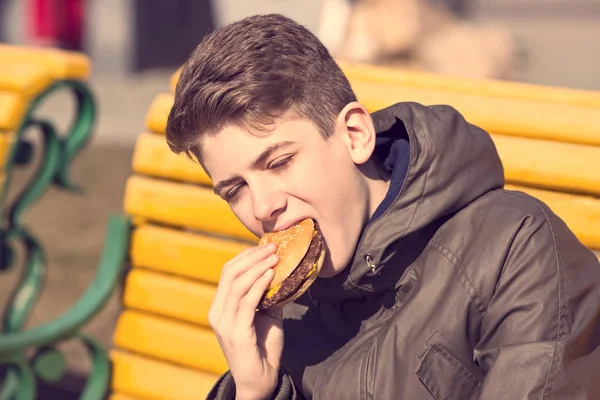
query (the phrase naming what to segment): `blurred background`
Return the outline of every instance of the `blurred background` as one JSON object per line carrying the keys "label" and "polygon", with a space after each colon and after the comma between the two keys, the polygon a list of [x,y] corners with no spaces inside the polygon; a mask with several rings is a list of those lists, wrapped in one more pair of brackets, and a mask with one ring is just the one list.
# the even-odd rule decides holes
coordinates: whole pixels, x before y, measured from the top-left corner
{"label": "blurred background", "polygon": [[[46,248],[49,263],[47,284],[29,325],[34,326],[52,319],[75,303],[91,282],[103,247],[107,217],[121,212],[125,181],[130,174],[130,163],[136,138],[144,129],[144,120],[150,104],[157,94],[168,91],[169,78],[207,32],[248,15],[275,12],[292,17],[315,33],[338,59],[437,72],[457,76],[493,78],[600,91],[600,0],[199,0],[0,0],[0,42],[62,48],[82,51],[91,57],[94,71],[91,86],[96,96],[99,111],[93,140],[77,159],[73,168],[73,179],[85,189],[84,195],[76,196],[53,188],[27,215],[27,220]],[[115,293],[108,307],[85,329],[108,347],[119,307],[119,293]],[[46,102],[44,113],[64,127],[71,120],[73,103],[69,97]],[[73,378],[62,390],[75,391],[80,383],[76,376],[88,367],[81,348],[72,348],[70,366]],[[0,275],[0,309],[18,280],[19,270]],[[12,191],[17,191],[36,165],[17,172]]]}

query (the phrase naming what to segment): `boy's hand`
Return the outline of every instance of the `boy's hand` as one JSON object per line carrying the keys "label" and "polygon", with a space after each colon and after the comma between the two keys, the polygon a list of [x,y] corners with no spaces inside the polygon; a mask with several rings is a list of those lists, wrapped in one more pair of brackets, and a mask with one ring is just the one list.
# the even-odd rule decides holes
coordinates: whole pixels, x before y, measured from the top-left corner
{"label": "boy's hand", "polygon": [[268,399],[277,386],[283,342],[282,308],[271,309],[266,312],[256,312],[257,306],[274,275],[272,268],[277,264],[278,258],[275,254],[276,246],[272,244],[266,246],[247,249],[225,264],[213,302],[209,311],[208,320],[216,335],[227,361],[236,385],[237,399]]}

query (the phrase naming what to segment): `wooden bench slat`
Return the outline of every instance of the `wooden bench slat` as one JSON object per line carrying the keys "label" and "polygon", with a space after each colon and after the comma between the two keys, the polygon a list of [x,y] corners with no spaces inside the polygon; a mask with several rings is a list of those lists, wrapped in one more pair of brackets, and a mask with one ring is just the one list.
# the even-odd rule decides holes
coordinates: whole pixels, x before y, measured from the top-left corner
{"label": "wooden bench slat", "polygon": [[21,122],[29,100],[50,85],[54,80],[71,79],[81,80],[89,77],[91,73],[91,63],[87,56],[80,53],[54,49],[49,49],[19,46],[0,44],[0,131],[15,131]]}
{"label": "wooden bench slat", "polygon": [[113,393],[109,398],[109,400],[146,400],[148,399],[143,399],[139,397],[135,397],[128,395],[120,393]]}
{"label": "wooden bench slat", "polygon": [[131,176],[127,183],[125,197],[125,211],[131,215],[167,224],[194,229],[201,231],[253,241],[258,239],[242,225],[230,209],[227,203],[214,194],[210,188],[165,181],[139,176]]}
{"label": "wooden bench slat", "polygon": [[503,162],[507,182],[527,186],[540,187],[567,192],[572,192],[595,195],[600,195],[600,147],[516,137],[497,135],[492,135],[495,145]]}
{"label": "wooden bench slat", "polygon": [[112,377],[112,388],[116,391],[151,400],[195,400],[205,398],[218,379],[216,375],[159,361],[113,349],[110,354],[113,366]]}
{"label": "wooden bench slat", "polygon": [[148,224],[144,224],[133,231],[130,253],[133,265],[178,275],[216,284],[220,276],[222,265],[253,244],[172,229]]}
{"label": "wooden bench slat", "polygon": [[[404,70],[381,66],[347,63],[339,63],[350,82],[359,81],[378,83],[398,87],[413,87],[477,95],[477,96],[494,97],[547,103],[566,104],[594,108],[600,108],[600,93],[593,91],[560,87],[556,87],[490,79],[475,79],[454,77],[446,75],[412,70]],[[171,77],[171,87],[176,78]]]}
{"label": "wooden bench slat", "polygon": [[209,327],[208,318],[208,312],[216,292],[216,284],[210,284],[177,277],[137,268],[133,268],[128,274],[123,293],[123,303],[127,307],[144,311],[159,315]]}
{"label": "wooden bench slat", "polygon": [[[567,104],[595,108],[600,108],[600,94],[595,91],[577,89],[562,87],[554,87],[527,83],[506,81],[490,79],[474,79],[454,77],[446,75],[413,70],[408,70],[374,65],[339,62],[341,68],[351,83],[358,81],[371,82],[404,87],[414,87],[478,95],[478,96],[501,97],[518,100],[534,101],[548,103]],[[170,90],[174,92],[179,79],[181,69],[179,69],[170,76]]]}
{"label": "wooden bench slat", "polygon": [[114,342],[117,347],[137,353],[214,374],[219,375],[227,371],[228,366],[215,335],[210,329],[189,324],[166,318],[154,316],[135,311],[126,310],[120,316],[115,329]]}
{"label": "wooden bench slat", "polygon": [[600,146],[600,113],[597,109],[558,104],[538,103],[500,98],[484,97],[460,93],[437,91],[418,88],[400,87],[396,88],[381,84],[366,82],[353,82],[353,88],[359,100],[371,112],[387,107],[403,100],[417,102],[425,105],[448,104],[454,107],[463,114],[466,120],[482,128],[491,133],[551,140]]}
{"label": "wooden bench slat", "polygon": [[[500,135],[491,135],[494,141],[503,163],[507,181],[511,183],[535,186],[564,191],[600,195],[600,154],[600,147]],[[133,168],[135,172],[151,176],[202,184],[211,186],[212,182],[201,166],[182,155],[176,155],[170,151],[163,136],[147,133],[139,137],[133,159]]]}
{"label": "wooden bench slat", "polygon": [[[216,291],[216,284],[209,284],[142,269],[134,268],[128,275],[124,290],[123,301],[126,307],[132,308],[167,317],[173,318],[208,327],[208,312]],[[596,251],[595,255],[600,258],[600,251]]]}
{"label": "wooden bench slat", "polygon": [[19,65],[21,64],[0,64],[0,90],[15,92],[28,98],[40,92],[52,83],[53,78],[49,71],[41,65],[31,64]]}
{"label": "wooden bench slat", "polygon": [[27,106],[27,103],[24,97],[16,93],[4,91],[0,90],[0,131],[13,131],[17,129],[21,122]]}
{"label": "wooden bench slat", "polygon": [[[600,114],[597,109],[564,104],[558,104],[516,100],[512,99],[480,96],[473,94],[469,94],[412,87],[396,87],[372,82],[356,81],[351,84],[359,100],[371,112],[384,108],[401,101],[414,101],[425,105],[448,104],[460,111],[468,121],[492,133],[505,135],[543,139],[600,146]],[[151,132],[164,133],[168,116],[173,103],[174,96],[170,94],[161,94],[155,98],[147,115],[146,126]]]}
{"label": "wooden bench slat", "polygon": [[48,71],[54,79],[81,79],[89,77],[91,73],[91,63],[89,59],[86,55],[80,53],[55,49],[8,45],[0,44],[0,65],[17,64],[24,65],[28,64],[41,65]]}
{"label": "wooden bench slat", "polygon": [[[342,62],[340,66],[351,83],[358,82],[366,82],[382,84],[401,88],[410,87],[457,93],[471,94],[477,96],[505,98],[514,100],[561,104],[593,108],[600,108],[600,95],[597,91],[541,85],[519,82],[489,79],[478,79],[454,77],[446,75],[413,70],[406,70],[381,66],[362,64],[357,64]],[[174,93],[181,70],[179,69],[170,76],[170,90]]]}
{"label": "wooden bench slat", "polygon": [[212,181],[201,166],[197,163],[191,160],[184,154],[176,155],[169,149],[164,136],[150,133],[146,133],[139,136],[133,157],[133,168],[134,172],[151,176],[178,180],[212,186]]}
{"label": "wooden bench slat", "polygon": [[[197,229],[205,232],[209,232],[252,240],[257,240],[236,218],[226,203],[213,194],[208,188],[162,181],[144,177],[134,176],[129,179],[127,186],[125,204],[128,213],[155,221]],[[584,196],[560,193],[523,187],[515,188],[528,193],[547,203],[553,211],[563,219],[586,246],[600,250],[600,199]]]}
{"label": "wooden bench slat", "polygon": [[573,195],[512,185],[507,185],[505,189],[522,191],[540,200],[548,205],[556,215],[562,218],[567,225],[584,245],[592,249],[600,249],[600,199],[586,196]]}
{"label": "wooden bench slat", "polygon": [[152,132],[164,134],[166,127],[169,113],[173,105],[174,97],[172,94],[164,93],[156,96],[152,102],[146,117],[146,128]]}

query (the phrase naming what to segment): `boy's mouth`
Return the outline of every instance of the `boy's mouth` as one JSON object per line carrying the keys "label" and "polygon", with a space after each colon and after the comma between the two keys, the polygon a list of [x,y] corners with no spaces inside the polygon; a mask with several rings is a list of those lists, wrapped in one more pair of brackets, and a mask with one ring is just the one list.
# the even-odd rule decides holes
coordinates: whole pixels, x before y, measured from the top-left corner
{"label": "boy's mouth", "polygon": [[314,220],[315,219],[309,216],[303,216],[298,218],[283,222],[278,223],[273,229],[268,231],[266,230],[265,229],[265,233],[273,232],[277,232],[286,230],[304,220],[309,218]]}

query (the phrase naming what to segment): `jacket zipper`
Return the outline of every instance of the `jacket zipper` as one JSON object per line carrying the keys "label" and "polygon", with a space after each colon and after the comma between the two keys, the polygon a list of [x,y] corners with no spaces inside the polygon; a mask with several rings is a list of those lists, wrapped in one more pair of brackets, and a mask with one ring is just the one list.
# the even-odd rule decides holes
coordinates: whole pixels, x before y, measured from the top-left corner
{"label": "jacket zipper", "polygon": [[363,258],[367,265],[371,272],[367,273],[367,276],[371,277],[376,276],[380,274],[381,268],[377,266],[377,265],[374,261],[373,257],[371,253],[365,253],[363,257]]}

